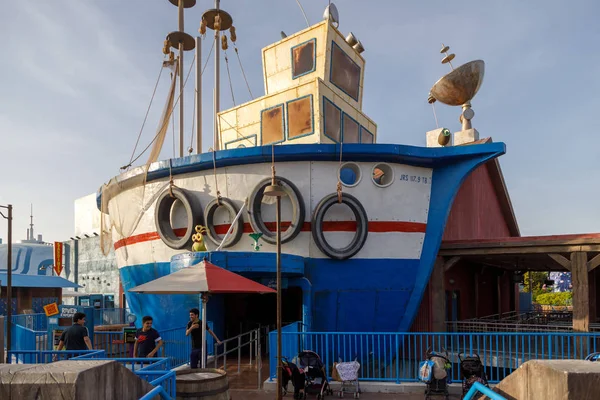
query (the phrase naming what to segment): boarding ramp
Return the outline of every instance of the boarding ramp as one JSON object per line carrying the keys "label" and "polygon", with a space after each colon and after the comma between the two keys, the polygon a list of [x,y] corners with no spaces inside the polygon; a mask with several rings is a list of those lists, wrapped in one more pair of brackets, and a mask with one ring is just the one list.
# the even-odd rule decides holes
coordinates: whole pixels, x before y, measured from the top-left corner
{"label": "boarding ramp", "polygon": [[495,386],[493,391],[503,396],[508,400],[534,400],[538,399],[549,400],[595,400],[600,398],[600,362],[593,362],[581,360],[531,360],[526,362]]}
{"label": "boarding ramp", "polygon": [[116,361],[104,360],[80,360],[76,361],[59,361],[47,364],[12,364],[0,365],[0,399],[7,400],[38,399],[85,400],[108,400],[139,399],[154,389],[152,385],[132,372]]}

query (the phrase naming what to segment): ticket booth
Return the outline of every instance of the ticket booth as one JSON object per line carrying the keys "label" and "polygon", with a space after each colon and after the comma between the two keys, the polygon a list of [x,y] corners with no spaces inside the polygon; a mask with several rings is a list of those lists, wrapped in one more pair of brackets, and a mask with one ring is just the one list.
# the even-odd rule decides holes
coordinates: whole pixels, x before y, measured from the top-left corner
{"label": "ticket booth", "polygon": [[97,309],[105,308],[104,305],[104,295],[100,294],[91,294],[90,297],[90,303],[89,305],[94,308]]}
{"label": "ticket booth", "polygon": [[88,329],[88,335],[93,342],[94,332],[94,313],[92,307],[65,305],[58,305],[59,313],[48,317],[48,322],[47,326],[49,339],[48,342],[48,350],[57,350],[62,333],[73,324],[73,316],[78,312],[83,312],[86,316],[86,321],[84,326]]}

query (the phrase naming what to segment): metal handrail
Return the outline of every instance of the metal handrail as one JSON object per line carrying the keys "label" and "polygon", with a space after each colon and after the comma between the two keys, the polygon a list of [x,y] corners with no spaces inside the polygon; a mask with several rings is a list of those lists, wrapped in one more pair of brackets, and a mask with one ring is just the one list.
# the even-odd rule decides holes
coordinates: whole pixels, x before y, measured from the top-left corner
{"label": "metal handrail", "polygon": [[[250,358],[249,365],[253,366],[253,352],[255,358],[258,374],[258,388],[262,389],[262,374],[261,370],[262,366],[262,358],[261,331],[267,327],[259,327],[259,328],[248,331],[231,338],[226,339],[220,342],[224,349],[219,353],[218,348],[219,344],[215,343],[214,346],[214,367],[217,368],[219,358],[222,357],[223,361],[223,369],[226,370],[227,364],[227,355],[237,351],[238,357],[237,373],[241,374],[241,351],[244,347],[249,346],[249,350]],[[235,341],[237,343],[236,347],[227,349],[227,344]],[[244,336],[249,336],[248,341],[243,341]]]}
{"label": "metal handrail", "polygon": [[469,400],[478,392],[480,392],[486,396],[493,400],[507,400],[506,398],[493,391],[479,382],[474,382],[470,389],[467,393],[463,399],[465,400]]}

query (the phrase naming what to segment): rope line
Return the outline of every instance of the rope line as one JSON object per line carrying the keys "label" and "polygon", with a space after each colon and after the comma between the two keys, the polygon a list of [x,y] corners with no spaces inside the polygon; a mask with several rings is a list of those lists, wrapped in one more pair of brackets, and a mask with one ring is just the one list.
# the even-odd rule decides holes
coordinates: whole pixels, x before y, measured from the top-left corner
{"label": "rope line", "polygon": [[143,131],[153,100],[155,96],[158,85],[164,68],[161,63],[161,67],[153,91],[150,102],[145,115],[137,140],[131,155],[129,163],[125,166],[120,169],[125,169],[131,166],[133,158]]}
{"label": "rope line", "polygon": [[249,83],[246,76],[245,71],[242,64],[241,59],[239,55],[238,49],[234,42],[234,48],[240,67],[242,74],[249,92],[251,99],[254,99],[254,97],[251,91]]}
{"label": "rope line", "polygon": [[224,50],[224,55],[228,77],[230,89],[232,97],[234,107],[236,106],[236,102],[235,100],[232,82],[231,78],[229,65],[228,61],[227,52],[228,51]]}
{"label": "rope line", "polygon": [[[150,147],[156,140],[158,138],[159,134],[158,132],[154,137],[153,139],[146,147],[135,159],[131,161],[127,167],[128,167],[139,159]],[[193,66],[193,62],[190,66],[189,70],[183,85],[185,89],[185,87],[189,78]],[[173,107],[171,109],[171,114],[173,111],[176,107],[179,101],[181,94],[180,92],[175,102],[174,103]],[[161,128],[159,131],[160,132],[166,123],[168,123],[168,119],[165,119]]]}

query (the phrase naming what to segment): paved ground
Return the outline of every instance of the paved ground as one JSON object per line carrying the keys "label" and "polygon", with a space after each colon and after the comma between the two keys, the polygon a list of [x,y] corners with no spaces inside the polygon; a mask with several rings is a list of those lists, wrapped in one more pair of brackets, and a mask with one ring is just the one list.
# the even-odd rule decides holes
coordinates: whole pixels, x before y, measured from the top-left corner
{"label": "paved ground", "polygon": [[[231,400],[271,400],[276,399],[276,392],[267,392],[255,390],[230,389]],[[362,393],[359,399],[370,400],[374,400],[378,399],[385,400],[423,400],[425,395],[415,394],[395,394],[373,393]],[[332,396],[327,396],[326,399],[334,400],[338,398],[336,393]],[[292,400],[292,395],[288,394],[282,399],[287,400]],[[460,396],[450,396],[450,399],[455,400],[460,399]],[[353,399],[352,395],[350,394],[343,397],[346,399]],[[313,400],[317,398],[311,395],[308,399]],[[443,399],[443,397],[436,397],[433,399]]]}

